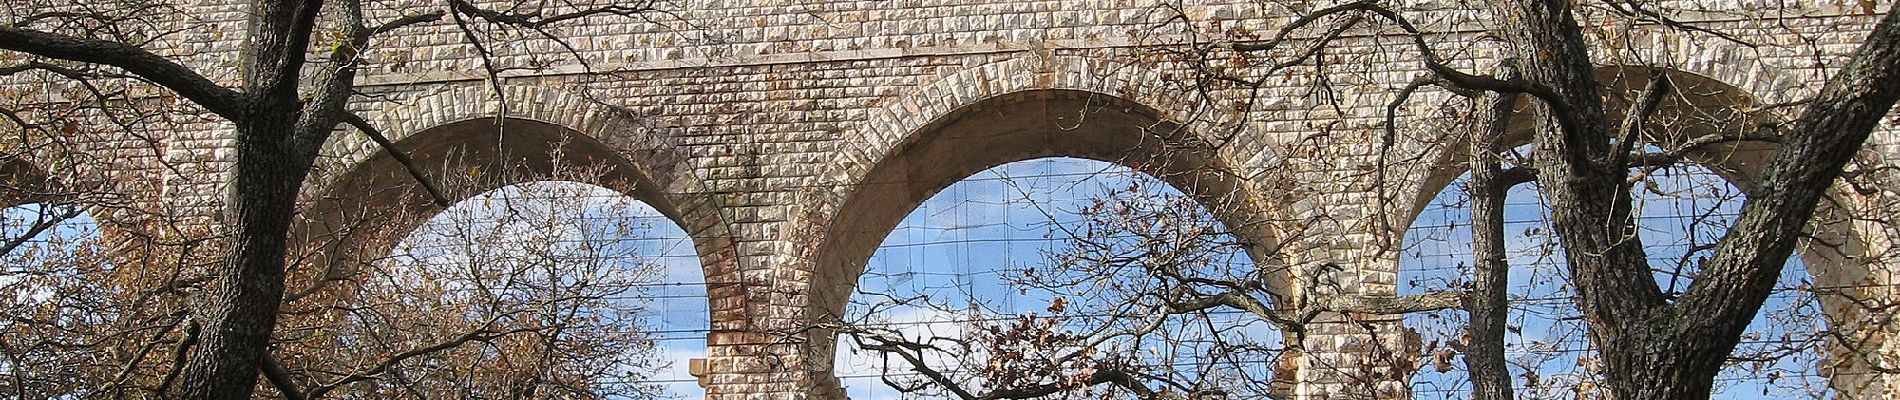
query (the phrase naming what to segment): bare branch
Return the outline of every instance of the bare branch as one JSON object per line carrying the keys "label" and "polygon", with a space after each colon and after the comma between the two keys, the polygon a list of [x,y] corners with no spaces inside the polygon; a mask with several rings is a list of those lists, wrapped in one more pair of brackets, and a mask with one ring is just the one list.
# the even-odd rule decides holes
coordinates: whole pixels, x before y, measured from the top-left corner
{"label": "bare branch", "polygon": [[1615,136],[1619,139],[1610,153],[1611,159],[1606,163],[1605,168],[1626,168],[1625,164],[1643,128],[1641,123],[1655,112],[1667,92],[1671,90],[1671,82],[1666,73],[1657,69],[1649,69],[1648,83],[1626,112],[1620,128],[1620,132]]}
{"label": "bare branch", "polygon": [[80,207],[68,207],[65,211],[50,215],[45,214],[45,209],[42,210],[36,220],[27,229],[16,237],[8,238],[6,242],[0,245],[0,255],[6,255],[11,254],[22,245],[33,241],[40,235],[57,226],[65,221],[76,217],[85,210]]}
{"label": "bare branch", "polygon": [[308,399],[320,399],[335,389],[357,382],[373,379],[389,370],[394,366],[406,360],[458,347],[471,342],[486,341],[513,334],[534,331],[529,328],[518,328],[502,331],[491,331],[483,329],[477,329],[443,341],[405,351],[391,356],[370,368],[350,374],[327,384],[319,385],[308,393]]}
{"label": "bare branch", "polygon": [[1688,24],[1646,8],[1641,2],[1625,0],[1603,0],[1602,3],[1615,12],[1635,19],[1659,24],[1671,28],[1687,32],[1707,34],[1729,42],[1749,48],[1756,48],[1758,45],[1729,34]]}
{"label": "bare branch", "polygon": [[308,398],[299,390],[287,371],[271,357],[266,357],[260,369],[269,383],[287,400],[307,400]]}
{"label": "bare branch", "polygon": [[406,170],[425,190],[429,194],[436,205],[445,208],[453,204],[436,183],[424,173],[414,160],[403,151],[397,148],[395,144],[370,123],[355,113],[345,113],[344,118],[345,123],[355,128],[377,144]]}
{"label": "bare branch", "polygon": [[394,20],[388,21],[375,27],[372,27],[362,32],[358,37],[356,42],[360,48],[367,44],[369,39],[375,36],[409,26],[439,21],[446,13],[442,11],[434,11],[432,12],[407,16]]}
{"label": "bare branch", "polygon": [[655,11],[648,4],[630,5],[611,5],[581,10],[567,13],[544,16],[539,10],[525,13],[509,13],[484,9],[462,0],[449,0],[449,4],[455,12],[472,16],[497,24],[510,25],[533,29],[539,28],[565,21],[600,15],[635,16],[640,14]]}
{"label": "bare branch", "polygon": [[1317,296],[1308,301],[1309,312],[1317,311],[1393,315],[1460,308],[1466,300],[1466,293],[1455,291],[1442,291],[1423,294],[1390,296],[1382,295],[1363,295],[1349,294]]}
{"label": "bare branch", "polygon": [[214,113],[232,119],[245,118],[243,94],[219,85],[199,74],[173,61],[139,48],[121,43],[69,36],[0,25],[0,49],[19,51],[57,59],[114,66],[173,91]]}
{"label": "bare branch", "polygon": [[1648,152],[1631,150],[1627,156],[1627,167],[1653,168],[1679,164],[1693,153],[1707,150],[1712,146],[1741,142],[1780,143],[1783,139],[1777,131],[1749,131],[1751,132],[1713,134],[1697,137],[1660,152]]}

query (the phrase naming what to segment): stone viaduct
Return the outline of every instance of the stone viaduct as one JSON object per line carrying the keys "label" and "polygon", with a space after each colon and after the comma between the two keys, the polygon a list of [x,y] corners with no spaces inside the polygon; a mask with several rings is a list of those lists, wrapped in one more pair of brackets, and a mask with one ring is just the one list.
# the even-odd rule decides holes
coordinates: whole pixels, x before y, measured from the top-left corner
{"label": "stone viaduct", "polygon": [[[553,164],[599,166],[598,182],[617,182],[689,231],[703,262],[713,316],[702,380],[711,398],[841,398],[831,367],[831,338],[806,326],[841,307],[871,251],[903,216],[928,196],[970,174],[1003,163],[1049,156],[1083,157],[1122,163],[1162,177],[1206,201],[1221,218],[1240,224],[1258,262],[1288,270],[1287,291],[1297,291],[1303,266],[1331,263],[1348,268],[1339,278],[1349,292],[1391,293],[1399,279],[1390,247],[1420,206],[1462,172],[1444,121],[1463,112],[1442,93],[1426,93],[1396,109],[1401,130],[1390,148],[1379,145],[1387,102],[1422,70],[1418,56],[1387,24],[1353,30],[1324,56],[1326,67],[1298,66],[1270,77],[1246,112],[1235,112],[1243,92],[1199,90],[1178,61],[1155,55],[1190,42],[1271,32],[1313,6],[1227,1],[708,0],[671,4],[679,9],[638,20],[600,18],[557,29],[565,45],[530,35],[490,44],[500,79],[485,79],[482,62],[449,23],[397,30],[366,55],[358,111],[438,176],[465,171],[478,184],[450,191],[459,197],[520,181],[549,179]],[[1662,67],[1677,77],[1682,93],[1667,103],[1686,139],[1725,123],[1772,123],[1777,105],[1801,101],[1860,42],[1874,19],[1858,5],[1721,0],[1673,4],[1678,19],[1730,37],[1628,21],[1596,10],[1586,17],[1607,82],[1627,86],[1630,67]],[[94,173],[161,193],[146,202],[181,218],[214,218],[229,156],[227,128],[215,122],[189,122],[150,139],[159,151],[140,151]],[[407,209],[411,227],[432,209],[412,178],[375,144],[350,130],[337,134],[308,189],[304,233],[321,232],[342,213]],[[1880,260],[1891,225],[1835,221],[1816,228],[1817,235],[1847,239],[1845,250],[1811,250],[1806,253],[1817,282],[1856,286],[1882,300],[1893,287],[1891,267]],[[1356,366],[1369,362],[1363,333],[1320,328],[1304,342],[1292,393],[1305,398],[1357,398]],[[1489,72],[1497,44],[1483,41],[1485,14],[1459,2],[1418,0],[1398,5],[1458,67]],[[242,10],[221,0],[193,0],[178,22],[224,29],[186,29],[182,39],[157,44],[213,77],[235,55]],[[1881,333],[1835,368],[1834,384],[1850,397],[1891,398],[1895,377],[1870,374],[1867,359],[1900,357],[1900,347]],[[1869,180],[1895,166],[1900,135],[1879,132],[1860,166]],[[1745,188],[1760,148],[1739,148],[1704,161]],[[1893,215],[1893,191],[1843,190],[1837,207]],[[496,164],[526,166],[524,174],[501,175]],[[409,10],[386,5],[385,16]],[[1848,305],[1828,304],[1841,317]]]}

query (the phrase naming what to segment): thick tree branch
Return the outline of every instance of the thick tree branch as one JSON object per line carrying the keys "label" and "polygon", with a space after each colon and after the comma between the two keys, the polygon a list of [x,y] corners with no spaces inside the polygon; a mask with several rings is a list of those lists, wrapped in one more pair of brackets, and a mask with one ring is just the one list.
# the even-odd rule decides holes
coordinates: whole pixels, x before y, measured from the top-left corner
{"label": "thick tree branch", "polygon": [[1753,190],[1737,222],[1723,238],[1705,268],[1678,302],[1677,317],[1720,322],[1704,324],[1684,324],[1683,328],[1696,336],[1711,334],[1727,339],[1730,347],[1769,294],[1783,264],[1795,246],[1795,239],[1810,221],[1815,207],[1874,129],[1900,98],[1900,16],[1895,13],[1900,4],[1889,7],[1888,12],[1846,65],[1832,77],[1794,123],[1774,153],[1758,186]]}
{"label": "thick tree branch", "polygon": [[316,25],[316,20],[324,0],[259,0],[254,2],[249,14],[249,34],[244,37],[244,51],[251,56],[243,58],[244,92],[266,108],[275,108],[278,102],[296,102],[300,78]]}
{"label": "thick tree branch", "polygon": [[[1471,224],[1473,280],[1473,292],[1464,306],[1470,322],[1467,332],[1469,336],[1465,359],[1472,380],[1474,398],[1480,400],[1508,400],[1513,398],[1512,375],[1507,363],[1505,343],[1509,305],[1509,266],[1507,262],[1504,211],[1508,188],[1514,185],[1501,167],[1501,138],[1508,132],[1518,95],[1497,92],[1480,99],[1467,149],[1470,169],[1469,191],[1472,219]],[[1516,74],[1515,59],[1505,59],[1500,69],[1500,76],[1510,77]],[[1533,175],[1519,179],[1534,179]]]}
{"label": "thick tree branch", "polygon": [[0,76],[8,76],[28,71],[44,71],[75,80],[85,80],[95,75],[80,70],[58,65],[39,62],[28,62],[20,65],[4,67],[0,67]]}
{"label": "thick tree branch", "polygon": [[[1644,325],[1641,321],[1667,302],[1649,273],[1643,246],[1632,227],[1630,195],[1623,187],[1627,169],[1602,167],[1611,149],[1607,136],[1613,134],[1605,116],[1605,108],[1589,53],[1570,4],[1560,0],[1531,0],[1493,3],[1505,27],[1500,33],[1509,39],[1526,80],[1551,91],[1539,98],[1558,127],[1539,127],[1534,154],[1542,190],[1551,205],[1551,211],[1580,300],[1579,306],[1591,319],[1595,333]],[[1606,352],[1620,351],[1614,343],[1605,345]]]}
{"label": "thick tree branch", "polygon": [[[438,21],[443,15],[442,11],[407,16],[386,22],[375,27],[364,27],[361,0],[339,0],[336,4],[341,10],[348,34],[348,41],[334,46],[328,58],[329,67],[315,79],[315,96],[303,105],[303,118],[299,123],[298,139],[302,147],[315,150],[325,141],[339,118],[376,139],[382,137],[366,121],[344,109],[353,90],[361,50],[368,48],[374,35],[412,25]],[[389,146],[385,146],[414,173],[415,168],[404,155],[398,154]],[[424,182],[440,200],[439,191]],[[383,144],[388,140],[382,139],[377,142]]]}
{"label": "thick tree branch", "polygon": [[308,398],[297,388],[296,384],[287,371],[271,357],[266,357],[260,369],[268,382],[287,400],[307,400]]}
{"label": "thick tree branch", "polygon": [[1667,74],[1657,69],[1648,69],[1649,79],[1644,89],[1632,103],[1625,114],[1617,135],[1618,140],[1608,155],[1612,158],[1605,163],[1604,168],[1627,168],[1626,162],[1630,152],[1634,149],[1634,143],[1639,141],[1644,122],[1656,109],[1672,86]]}
{"label": "thick tree branch", "polygon": [[333,131],[341,115],[349,112],[345,109],[354,86],[358,55],[369,39],[369,29],[363,26],[363,15],[360,0],[339,0],[337,3],[348,41],[334,45],[328,57],[327,68],[321,69],[313,79],[312,96],[301,105],[300,118],[297,122],[293,146],[313,157]]}
{"label": "thick tree branch", "polygon": [[0,49],[12,50],[51,58],[117,67],[179,94],[207,110],[226,118],[235,120],[246,117],[243,111],[244,96],[233,90],[219,85],[180,64],[137,47],[121,43],[42,32],[0,24]]}
{"label": "thick tree branch", "polygon": [[1466,302],[1467,294],[1459,291],[1440,291],[1423,294],[1411,295],[1322,295],[1310,300],[1307,305],[1310,313],[1316,311],[1386,315],[1394,315],[1459,308]]}
{"label": "thick tree branch", "polygon": [[197,344],[201,328],[195,319],[188,317],[185,320],[184,336],[175,346],[172,350],[170,368],[161,380],[157,387],[160,392],[168,391],[185,368],[187,358],[191,351]]}
{"label": "thick tree branch", "polygon": [[1508,190],[1508,189],[1525,183],[1535,182],[1537,173],[1534,168],[1523,166],[1513,166],[1515,167],[1501,170],[1498,179],[1498,184]]}

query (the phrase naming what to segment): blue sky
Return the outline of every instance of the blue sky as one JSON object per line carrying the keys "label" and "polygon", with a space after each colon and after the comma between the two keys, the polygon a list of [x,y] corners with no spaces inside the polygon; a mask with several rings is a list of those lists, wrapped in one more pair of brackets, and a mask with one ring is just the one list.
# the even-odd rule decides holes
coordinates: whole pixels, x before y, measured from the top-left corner
{"label": "blue sky", "polygon": [[[1132,177],[1126,169],[1103,163],[1046,159],[1008,164],[977,173],[948,187],[921,204],[901,221],[871,257],[859,282],[859,291],[902,297],[925,295],[937,304],[950,307],[973,305],[986,315],[1026,313],[1047,307],[1052,298],[1044,294],[1012,290],[1005,280],[1009,270],[1043,262],[1050,247],[1060,243],[1051,220],[1074,222],[1080,218],[1070,213],[1090,198],[1086,194],[1102,192],[1103,186],[1123,184]],[[857,349],[850,340],[840,340],[836,372],[853,399],[896,399],[899,394],[878,379],[885,366],[875,354]],[[854,296],[847,312],[848,320],[895,323],[909,336],[963,336],[958,324],[916,324],[921,320],[953,320],[960,316],[922,307],[900,307],[882,315],[864,315],[867,305],[884,299],[861,294]],[[890,371],[909,373],[908,366],[894,361]]]}

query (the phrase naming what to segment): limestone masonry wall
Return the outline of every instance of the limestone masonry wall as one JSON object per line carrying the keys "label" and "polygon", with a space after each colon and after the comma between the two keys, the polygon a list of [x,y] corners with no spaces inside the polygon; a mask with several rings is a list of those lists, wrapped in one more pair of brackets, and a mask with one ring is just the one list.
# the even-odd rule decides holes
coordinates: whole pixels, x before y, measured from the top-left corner
{"label": "limestone masonry wall", "polygon": [[[831,370],[829,337],[803,329],[826,311],[822,300],[847,296],[865,257],[846,244],[857,228],[894,224],[851,216],[866,212],[902,215],[917,204],[900,200],[852,202],[854,193],[876,185],[910,182],[901,191],[920,201],[936,190],[921,171],[903,177],[879,174],[957,158],[897,159],[933,138],[959,136],[943,127],[988,126],[1035,118],[1072,122],[1101,112],[1183,124],[1216,155],[1213,161],[1249,178],[1219,192],[1252,206],[1235,212],[1267,224],[1255,240],[1278,245],[1265,250],[1298,275],[1305,266],[1330,263],[1348,267],[1338,278],[1347,292],[1390,293],[1399,280],[1388,247],[1420,204],[1460,172],[1437,125],[1458,110],[1440,108],[1447,93],[1426,93],[1403,108],[1400,141],[1382,158],[1378,128],[1392,95],[1422,72],[1418,54],[1388,24],[1353,30],[1327,53],[1324,72],[1305,65],[1275,75],[1248,113],[1233,112],[1242,92],[1197,92],[1181,64],[1158,52],[1236,32],[1270,32],[1310,9],[1227,1],[1049,0],[1001,1],[919,0],[870,1],[715,0],[654,4],[667,10],[635,18],[590,18],[552,30],[566,45],[531,35],[490,44],[501,79],[486,80],[483,62],[450,23],[392,31],[364,55],[363,97],[353,107],[407,148],[422,149],[504,138],[539,123],[576,137],[588,160],[630,170],[640,196],[687,227],[703,257],[714,316],[704,383],[715,399],[840,398]],[[1767,106],[1807,97],[1858,43],[1874,20],[1857,5],[1732,1],[1670,4],[1682,20],[1735,39],[1639,23],[1591,28],[1603,66],[1658,66],[1707,83],[1710,92],[1741,93],[1722,100]],[[225,187],[229,127],[206,118],[156,138],[164,150],[113,174],[147,176],[166,193],[160,207],[179,215],[212,218]],[[1305,398],[1359,398],[1403,394],[1402,381],[1364,382],[1360,369],[1380,356],[1357,323],[1316,328],[1306,341],[1293,394]],[[230,80],[244,16],[232,0],[197,0],[178,23],[187,33],[161,50],[218,79]],[[1488,73],[1497,44],[1482,40],[1486,13],[1457,1],[1415,0],[1401,5],[1456,67]],[[336,134],[307,193],[312,209],[365,193],[361,179],[401,186],[408,178],[402,171],[373,167],[386,156],[361,134]],[[1817,274],[1850,275],[1883,291],[1890,287],[1891,265],[1850,261],[1815,267]],[[1845,397],[1889,398],[1900,384],[1874,378],[1837,378]],[[1053,139],[999,158],[1094,154],[1105,150]],[[1866,158],[1871,165],[1893,166],[1897,139],[1891,130],[1878,134]],[[1028,124],[997,129],[1027,135],[1079,135],[1075,143],[1091,143],[1093,133]],[[378,2],[373,21],[439,6],[438,2]],[[1891,226],[1848,227],[1877,252]],[[944,177],[991,166],[942,164]],[[1396,177],[1389,189],[1377,189],[1370,170]],[[471,135],[456,123],[504,124]],[[1891,216],[1891,201],[1872,199],[1861,203]],[[1900,349],[1882,340],[1880,357],[1900,357]],[[1091,110],[1057,107],[1068,104],[1107,105]],[[1333,85],[1331,91],[1315,91],[1320,78]],[[887,232],[860,232],[875,243]],[[1621,19],[1586,15],[1591,24]],[[1189,23],[1165,23],[1179,12]]]}

